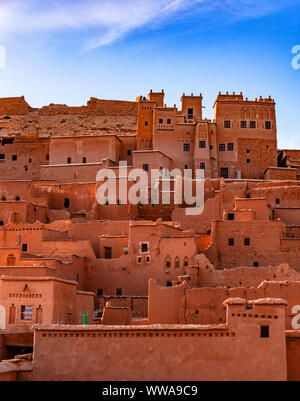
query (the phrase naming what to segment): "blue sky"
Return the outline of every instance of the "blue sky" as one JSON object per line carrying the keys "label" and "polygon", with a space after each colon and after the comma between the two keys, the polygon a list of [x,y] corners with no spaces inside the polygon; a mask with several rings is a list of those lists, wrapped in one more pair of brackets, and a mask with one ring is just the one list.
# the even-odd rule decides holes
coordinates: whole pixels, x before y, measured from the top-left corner
{"label": "blue sky", "polygon": [[166,104],[179,106],[181,93],[202,93],[204,97],[204,116],[211,119],[213,103],[219,91],[241,92],[249,98],[271,95],[276,100],[278,129],[278,148],[300,148],[300,69],[295,70],[291,67],[293,46],[300,45],[300,0],[234,0],[60,0],[0,0],[0,44],[6,48],[6,69],[0,69],[0,97],[23,95],[32,106],[37,107],[51,103],[78,105],[84,104],[92,96],[101,98],[134,100],[136,96],[152,91],[166,90]]}

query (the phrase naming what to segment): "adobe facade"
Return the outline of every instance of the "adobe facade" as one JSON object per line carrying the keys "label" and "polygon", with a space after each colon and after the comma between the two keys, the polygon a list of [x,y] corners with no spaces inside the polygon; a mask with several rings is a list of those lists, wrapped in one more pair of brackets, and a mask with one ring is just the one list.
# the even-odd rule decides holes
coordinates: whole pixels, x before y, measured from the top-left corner
{"label": "adobe facade", "polygon": [[[150,91],[147,96],[138,96],[135,101],[117,101],[92,98],[82,107],[52,104],[39,108],[32,108],[23,97],[0,99],[0,357],[0,380],[296,380],[300,378],[297,362],[300,357],[299,325],[300,301],[300,211],[299,150],[277,150],[277,136],[275,102],[271,97],[250,100],[241,93],[219,93],[213,106],[213,120],[203,117],[203,94],[182,94],[180,108],[166,106],[163,93]],[[183,174],[191,170],[191,179],[183,178],[182,187],[189,181],[195,190],[197,170],[203,172],[203,212],[196,215],[186,214],[187,204],[175,202],[177,178],[173,177],[167,190],[163,185],[167,172],[177,171]],[[130,191],[138,182],[138,178],[128,179],[138,168],[149,178],[146,190],[149,202],[125,202],[120,187]],[[116,188],[116,204],[106,200],[103,205],[98,202],[101,172],[113,175]],[[150,196],[153,185],[150,179],[152,170],[160,171],[157,203]],[[166,194],[171,197],[168,203],[162,202]],[[20,355],[22,349],[27,349],[27,355]]]}

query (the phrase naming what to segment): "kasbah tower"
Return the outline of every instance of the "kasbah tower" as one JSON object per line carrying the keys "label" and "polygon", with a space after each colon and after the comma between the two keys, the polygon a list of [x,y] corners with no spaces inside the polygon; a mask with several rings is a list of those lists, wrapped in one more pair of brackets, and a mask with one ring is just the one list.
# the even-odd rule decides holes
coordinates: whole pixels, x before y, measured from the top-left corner
{"label": "kasbah tower", "polygon": [[[23,97],[0,98],[0,380],[12,381],[73,380],[115,381],[120,380],[300,380],[300,150],[277,149],[275,100],[270,97],[250,100],[241,93],[219,93],[213,105],[213,120],[203,117],[203,94],[182,94],[180,107],[165,105],[164,90],[147,95],[138,96],[135,101],[102,100],[94,97],[81,107],[53,104],[39,108],[32,108]],[[139,168],[149,179],[145,193],[151,194],[151,172],[158,169],[162,175],[158,183],[158,202],[126,202],[118,188],[115,201],[98,202],[97,194],[101,183],[97,178],[104,170],[113,176],[115,182],[130,191],[138,180],[127,178]],[[170,203],[165,203],[163,182],[174,168],[182,174],[190,170],[192,187],[196,185],[196,171],[202,172],[203,212],[192,216],[186,213],[187,204],[175,202],[176,179],[169,179]],[[189,179],[182,178],[183,187]]]}

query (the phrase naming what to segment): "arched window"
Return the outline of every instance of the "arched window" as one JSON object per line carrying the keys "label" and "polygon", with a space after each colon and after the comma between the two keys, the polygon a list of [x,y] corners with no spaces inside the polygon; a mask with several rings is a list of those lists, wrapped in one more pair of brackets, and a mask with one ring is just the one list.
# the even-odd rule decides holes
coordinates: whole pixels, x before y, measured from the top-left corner
{"label": "arched window", "polygon": [[184,260],[183,264],[185,268],[186,267],[188,266],[188,257],[185,257]]}
{"label": "arched window", "polygon": [[9,254],[8,256],[7,254],[6,261],[5,265],[8,266],[14,266],[16,261],[15,255],[11,254]]}
{"label": "arched window", "polygon": [[167,269],[171,268],[171,259],[169,255],[167,256],[166,256],[164,264],[166,270]]}
{"label": "arched window", "polygon": [[15,200],[18,201],[20,201],[20,197],[18,196],[16,196]]}
{"label": "arched window", "polygon": [[180,268],[180,258],[178,257],[175,258],[174,266],[176,269]]}

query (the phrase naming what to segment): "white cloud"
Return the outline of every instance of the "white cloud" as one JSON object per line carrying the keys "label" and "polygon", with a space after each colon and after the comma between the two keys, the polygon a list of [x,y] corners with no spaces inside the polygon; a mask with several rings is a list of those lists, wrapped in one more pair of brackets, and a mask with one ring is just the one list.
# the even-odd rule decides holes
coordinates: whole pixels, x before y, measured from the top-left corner
{"label": "white cloud", "polygon": [[0,0],[0,37],[6,36],[18,33],[25,34],[62,31],[84,31],[84,37],[86,41],[86,47],[92,48],[110,44],[129,32],[144,27],[150,27],[154,25],[164,24],[176,18],[183,18],[190,13],[204,13],[210,10],[222,11],[231,14],[232,18],[254,17],[271,12],[276,8],[284,6],[290,0],[267,0],[263,2],[258,0],[136,0],[31,0]]}

